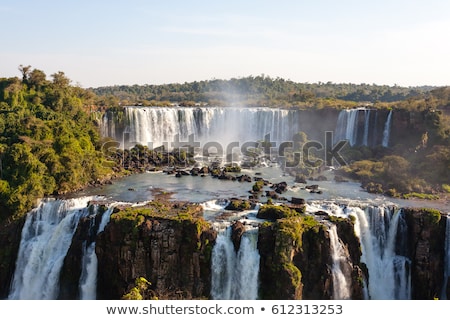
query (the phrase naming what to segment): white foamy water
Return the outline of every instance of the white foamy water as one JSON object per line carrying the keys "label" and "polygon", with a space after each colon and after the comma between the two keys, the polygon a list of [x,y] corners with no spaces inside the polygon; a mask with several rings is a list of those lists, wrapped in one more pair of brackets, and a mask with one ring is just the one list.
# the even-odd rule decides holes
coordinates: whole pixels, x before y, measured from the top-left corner
{"label": "white foamy water", "polygon": [[23,228],[20,246],[10,292],[9,299],[24,299],[31,300],[56,299],[59,292],[59,277],[62,266],[80,218],[88,213],[87,208],[88,202],[93,198],[87,197],[77,199],[49,201],[42,202],[39,207],[29,213]]}
{"label": "white foamy water", "polygon": [[211,263],[212,272],[211,295],[213,300],[254,300],[258,298],[258,285],[259,265],[260,257],[257,248],[257,229],[252,229],[245,232],[242,236],[239,251],[235,252],[234,246],[231,240],[231,227],[227,227],[219,233],[212,254],[212,265]]}

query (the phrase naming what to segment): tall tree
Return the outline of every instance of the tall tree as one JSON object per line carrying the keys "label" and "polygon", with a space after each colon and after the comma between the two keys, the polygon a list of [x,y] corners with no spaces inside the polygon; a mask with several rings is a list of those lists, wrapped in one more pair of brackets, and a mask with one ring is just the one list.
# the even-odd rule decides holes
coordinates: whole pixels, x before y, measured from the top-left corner
{"label": "tall tree", "polygon": [[70,82],[71,82],[69,78],[67,77],[66,76],[64,72],[60,71],[58,71],[58,72],[51,75],[52,79],[53,79],[53,83],[57,89],[58,88],[61,89],[69,86]]}
{"label": "tall tree", "polygon": [[47,83],[46,76],[46,74],[42,71],[37,69],[33,69],[29,75],[28,80],[29,85],[30,85],[36,89],[38,89],[40,88]]}
{"label": "tall tree", "polygon": [[29,75],[31,71],[31,67],[30,65],[26,66],[24,66],[21,64],[18,68],[19,70],[22,74],[22,79],[23,83],[27,83]]}

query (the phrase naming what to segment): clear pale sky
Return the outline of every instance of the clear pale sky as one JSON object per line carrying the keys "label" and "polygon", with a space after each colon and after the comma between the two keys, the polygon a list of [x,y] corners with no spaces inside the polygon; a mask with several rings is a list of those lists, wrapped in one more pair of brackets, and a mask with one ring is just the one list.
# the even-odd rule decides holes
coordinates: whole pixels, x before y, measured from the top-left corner
{"label": "clear pale sky", "polygon": [[382,0],[373,1],[329,0],[227,1],[113,0],[0,0],[0,77],[20,76],[18,65],[30,65],[50,75],[61,70],[75,83],[87,88],[109,85],[156,84],[245,77],[264,74],[300,82],[369,83],[406,86],[427,85],[450,85],[450,1]]}

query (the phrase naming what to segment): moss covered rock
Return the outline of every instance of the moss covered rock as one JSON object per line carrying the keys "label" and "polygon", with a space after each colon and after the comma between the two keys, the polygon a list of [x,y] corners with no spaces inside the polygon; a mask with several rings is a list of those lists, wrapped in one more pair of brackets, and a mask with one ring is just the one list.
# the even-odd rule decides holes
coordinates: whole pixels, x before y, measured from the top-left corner
{"label": "moss covered rock", "polygon": [[304,212],[304,206],[302,205],[294,208],[290,206],[284,204],[280,205],[270,204],[265,204],[267,205],[262,205],[259,209],[257,214],[257,218],[269,220],[274,221],[280,219],[292,217],[299,216]]}
{"label": "moss covered rock", "polygon": [[133,286],[136,278],[143,277],[151,283],[151,288],[158,297],[183,299],[208,297],[210,292],[210,262],[212,250],[217,234],[201,216],[201,207],[193,204],[152,202],[145,206],[121,208],[111,215],[111,220],[97,241],[96,251],[98,258],[98,266],[101,271],[98,276],[98,298],[103,299],[119,299]]}

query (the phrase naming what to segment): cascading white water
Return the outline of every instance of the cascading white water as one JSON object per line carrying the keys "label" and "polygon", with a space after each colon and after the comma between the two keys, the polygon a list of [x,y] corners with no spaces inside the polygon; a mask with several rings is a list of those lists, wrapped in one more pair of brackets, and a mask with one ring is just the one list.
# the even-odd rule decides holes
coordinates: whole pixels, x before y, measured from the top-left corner
{"label": "cascading white water", "polygon": [[372,131],[372,135],[371,139],[370,146],[376,146],[377,144],[378,137],[378,133],[379,129],[377,125],[379,116],[379,113],[377,112],[375,112],[374,121],[374,123]]}
{"label": "cascading white water", "polygon": [[338,116],[335,137],[335,142],[342,140],[348,140],[348,143],[352,146],[356,145],[357,133],[357,126],[358,114],[361,109],[345,109],[340,112]]}
{"label": "cascading white water", "polygon": [[361,242],[362,250],[362,254],[361,261],[365,263],[368,269],[369,275],[368,293],[370,299],[388,299],[386,300],[401,299],[403,300],[411,298],[411,273],[410,266],[411,262],[407,257],[396,253],[396,245],[397,231],[403,230],[402,238],[406,237],[406,226],[400,210],[396,211],[386,207],[374,207],[370,206],[363,210],[357,207],[346,207],[347,213],[352,215],[356,218],[355,225],[355,231]]}
{"label": "cascading white water", "polygon": [[358,206],[352,205],[341,205],[331,202],[319,202],[308,205],[307,211],[312,213],[322,210],[327,212],[331,215],[342,217],[354,216],[354,228],[356,236],[360,239],[362,253],[361,262],[365,263],[368,269],[368,273],[369,277],[367,286],[364,289],[365,299],[384,300],[389,300],[400,299],[405,300],[411,298],[411,261],[405,256],[406,252],[407,238],[407,227],[401,210],[396,210],[392,208],[384,206],[375,206],[368,204]]}
{"label": "cascading white water", "polygon": [[242,300],[254,300],[258,298],[258,290],[259,270],[260,256],[257,247],[257,229],[252,229],[244,233],[241,240],[240,247],[237,255],[236,272],[237,274],[236,279],[239,284],[236,288],[235,298]]}
{"label": "cascading white water", "polygon": [[[299,117],[296,111],[277,108],[270,108],[200,107],[196,108],[184,107],[125,107],[125,117],[128,127],[118,137],[115,128],[103,128],[102,132],[110,134],[116,141],[124,142],[126,148],[137,143],[154,148],[165,145],[170,149],[176,146],[174,142],[188,142],[190,136],[203,147],[205,143],[217,143],[221,145],[226,153],[226,147],[234,142],[238,142],[240,147],[246,142],[262,142],[268,133],[272,142],[292,141],[293,134],[301,131]],[[113,124],[106,118],[102,123],[102,126],[109,126]]]}
{"label": "cascading white water", "polygon": [[332,224],[329,229],[330,242],[332,262],[333,262],[331,269],[332,270],[333,290],[333,299],[338,300],[351,299],[351,276],[350,267],[348,263],[349,258],[345,251],[344,247],[338,236],[337,231],[336,225]]}
{"label": "cascading white water", "polygon": [[[97,269],[98,263],[97,256],[95,252],[95,248],[96,242],[94,241],[89,244],[84,243],[83,247],[82,270],[79,284],[80,300],[96,300],[97,278]],[[103,231],[110,219],[110,216],[114,208],[114,204],[110,204],[107,210],[103,214],[100,223],[96,232],[98,234]],[[95,208],[91,222],[91,227],[94,228],[95,226],[95,217],[98,213],[98,206],[95,206]]]}
{"label": "cascading white water", "polygon": [[231,238],[231,228],[227,228],[218,234],[212,254],[212,261],[211,270],[212,274],[211,293],[212,298],[216,300],[221,300],[230,299],[232,295],[234,282],[233,281],[235,269],[235,256],[234,247]]}
{"label": "cascading white water", "polygon": [[16,266],[8,299],[44,300],[48,299],[52,300],[58,298],[59,288],[59,276],[64,260],[80,218],[88,213],[87,207],[90,197],[85,197],[69,200],[46,200],[28,214],[23,228]]}
{"label": "cascading white water", "polygon": [[444,279],[442,288],[441,297],[442,300],[448,300],[447,293],[448,280],[450,276],[450,213],[448,213],[446,221],[446,225],[445,244],[445,253],[444,264],[445,262],[444,271]]}
{"label": "cascading white water", "polygon": [[[124,114],[118,119],[114,113],[106,113],[103,117],[101,123],[101,132],[104,137],[110,137],[121,144],[121,147],[129,148],[137,144],[141,144],[153,148],[163,146],[167,149],[190,145],[201,148],[210,147],[223,155],[235,152],[246,143],[255,144],[263,141],[270,136],[270,140],[278,146],[283,142],[293,141],[294,135],[299,132],[311,130],[311,125],[307,118],[302,118],[302,113],[297,110],[291,110],[278,108],[256,107],[241,108],[231,107],[140,107],[130,106],[124,108]],[[365,108],[340,110],[336,124],[334,138],[335,143],[346,139],[351,146],[359,145],[372,146],[379,144],[388,145],[392,118],[392,111],[390,111],[383,128],[378,128],[378,110],[372,110]]]}
{"label": "cascading white water", "polygon": [[371,110],[365,110],[364,112],[365,116],[364,127],[364,133],[362,145],[367,146],[369,146],[369,132],[370,122]]}
{"label": "cascading white water", "polygon": [[97,257],[95,253],[95,241],[86,247],[85,242],[83,245],[82,256],[82,272],[80,277],[79,290],[79,295],[81,300],[95,300],[96,296],[96,288],[97,268],[98,262]]}
{"label": "cascading white water", "polygon": [[[345,109],[339,112],[334,139],[335,143],[342,140],[347,140],[351,146],[363,145],[364,146],[375,146],[379,143],[386,147],[388,146],[392,119],[392,109],[389,113],[383,128],[383,136],[378,137],[378,128],[377,124],[378,120],[378,114],[377,110],[372,110],[364,108],[357,108],[355,109]],[[359,119],[363,116],[363,121]]]}
{"label": "cascading white water", "polygon": [[212,254],[212,261],[211,270],[212,274],[211,293],[212,299],[217,300],[254,300],[258,298],[258,285],[259,265],[260,257],[257,248],[257,229],[252,229],[248,230],[242,235],[240,247],[236,254],[231,238],[231,227],[228,227],[219,233]]}
{"label": "cascading white water", "polygon": [[392,111],[391,109],[386,119],[385,126],[383,132],[383,136],[382,145],[383,147],[387,147],[389,146],[390,134],[392,118]]}
{"label": "cascading white water", "polygon": [[115,137],[116,129],[116,120],[113,113],[109,114],[107,113],[103,115],[99,121],[100,125],[100,133],[102,137]]}

